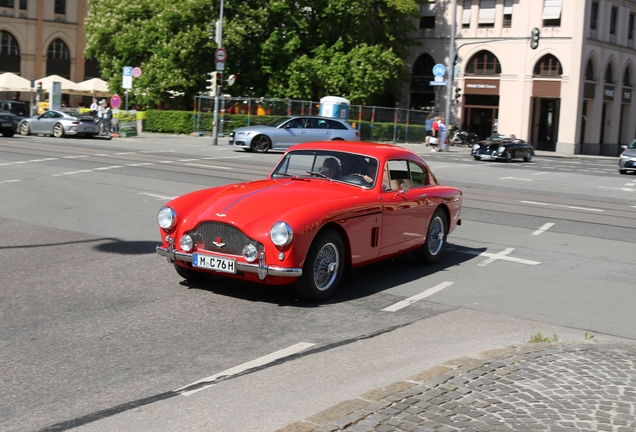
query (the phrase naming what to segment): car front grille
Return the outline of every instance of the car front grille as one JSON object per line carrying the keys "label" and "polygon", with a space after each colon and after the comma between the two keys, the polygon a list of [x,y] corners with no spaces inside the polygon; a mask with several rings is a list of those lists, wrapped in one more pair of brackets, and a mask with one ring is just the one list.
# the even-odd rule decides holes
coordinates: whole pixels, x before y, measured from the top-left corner
{"label": "car front grille", "polygon": [[197,249],[203,249],[214,252],[218,252],[233,255],[242,255],[243,248],[248,244],[254,245],[261,252],[264,248],[261,243],[248,237],[239,229],[229,224],[218,222],[202,222],[190,233],[195,241]]}

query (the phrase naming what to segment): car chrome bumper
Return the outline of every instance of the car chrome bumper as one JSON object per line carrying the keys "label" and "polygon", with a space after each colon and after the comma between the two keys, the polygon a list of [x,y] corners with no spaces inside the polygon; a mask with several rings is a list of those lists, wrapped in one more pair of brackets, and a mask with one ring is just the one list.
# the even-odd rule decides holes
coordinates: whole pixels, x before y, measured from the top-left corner
{"label": "car chrome bumper", "polygon": [[[236,262],[237,271],[240,271],[250,273],[258,273],[259,279],[264,280],[268,276],[292,277],[296,278],[302,275],[302,268],[286,268],[274,266],[266,266],[264,262],[264,257],[263,255],[258,264],[253,264],[238,262]],[[180,261],[192,263],[193,259],[192,254],[181,252],[158,245],[155,250],[158,254],[167,258],[168,262]]]}

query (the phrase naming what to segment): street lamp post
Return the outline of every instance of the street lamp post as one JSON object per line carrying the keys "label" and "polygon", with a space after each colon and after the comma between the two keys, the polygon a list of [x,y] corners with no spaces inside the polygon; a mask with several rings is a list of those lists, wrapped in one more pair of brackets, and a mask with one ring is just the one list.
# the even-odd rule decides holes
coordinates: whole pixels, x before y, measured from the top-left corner
{"label": "street lamp post", "polygon": [[456,52],[455,47],[456,19],[457,5],[457,0],[454,0],[453,3],[452,16],[452,20],[449,51],[449,78],[447,90],[446,107],[445,111],[446,123],[448,126],[451,123],[450,114],[454,76],[455,60],[454,62]]}
{"label": "street lamp post", "polygon": [[[218,76],[219,68],[219,63],[215,58],[216,67],[215,84],[210,83],[215,86],[214,116],[213,117],[213,144],[218,146],[218,139],[219,129],[218,125],[219,109],[219,94],[222,88],[218,83],[216,76]],[[224,0],[220,0],[220,13],[218,30],[217,37],[217,49],[222,49],[223,14]]]}

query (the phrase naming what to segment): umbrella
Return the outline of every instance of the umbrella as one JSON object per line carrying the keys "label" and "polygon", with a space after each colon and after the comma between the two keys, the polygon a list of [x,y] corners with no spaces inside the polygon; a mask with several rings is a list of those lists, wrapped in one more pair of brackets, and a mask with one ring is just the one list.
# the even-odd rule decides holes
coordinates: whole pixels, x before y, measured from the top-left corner
{"label": "umbrella", "polygon": [[60,76],[56,75],[51,75],[44,78],[36,80],[36,82],[41,82],[43,88],[50,92],[53,82],[60,82],[61,84],[62,93],[66,94],[87,95],[89,94],[89,91],[84,87],[74,82]]}
{"label": "umbrella", "polygon": [[0,75],[0,91],[30,92],[34,89],[31,88],[31,81],[12,73],[4,73]]}
{"label": "umbrella", "polygon": [[100,96],[110,96],[114,95],[109,90],[107,82],[99,78],[93,78],[79,83],[79,85],[87,89],[91,95]]}

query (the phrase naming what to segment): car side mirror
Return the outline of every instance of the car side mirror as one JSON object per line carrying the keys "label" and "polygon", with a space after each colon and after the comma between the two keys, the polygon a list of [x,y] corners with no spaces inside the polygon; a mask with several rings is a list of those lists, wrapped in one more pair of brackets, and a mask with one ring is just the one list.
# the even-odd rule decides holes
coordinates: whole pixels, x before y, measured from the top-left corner
{"label": "car side mirror", "polygon": [[399,186],[399,192],[402,193],[407,193],[409,191],[409,187],[408,187],[403,183],[402,182]]}
{"label": "car side mirror", "polygon": [[621,145],[621,147],[620,148],[624,150],[627,149],[627,145]]}

